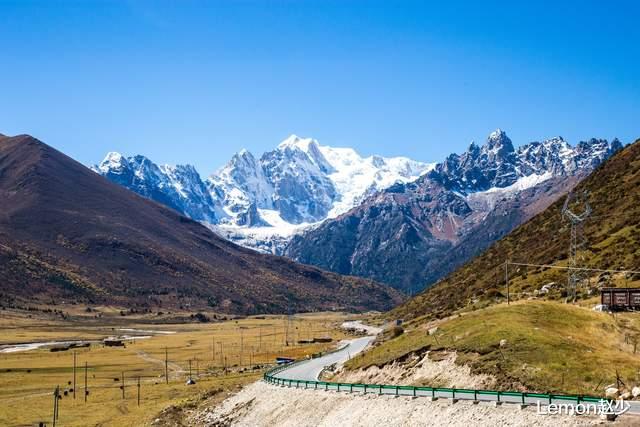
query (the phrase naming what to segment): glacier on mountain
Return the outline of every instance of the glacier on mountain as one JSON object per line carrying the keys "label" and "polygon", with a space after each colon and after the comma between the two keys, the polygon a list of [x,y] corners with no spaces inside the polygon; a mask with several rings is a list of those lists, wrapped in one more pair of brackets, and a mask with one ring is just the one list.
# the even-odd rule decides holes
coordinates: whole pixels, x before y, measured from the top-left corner
{"label": "glacier on mountain", "polygon": [[239,244],[265,252],[280,253],[291,237],[318,224],[327,219],[336,217],[357,205],[365,198],[394,184],[411,182],[431,170],[434,165],[401,157],[361,156],[352,148],[337,148],[320,145],[317,140],[291,135],[280,143],[275,149],[264,153],[258,158],[244,148],[235,154],[230,161],[203,181],[192,166],[158,166],[143,156],[125,157],[118,153],[108,153],[104,160],[92,169],[103,176],[140,194],[166,204],[192,218],[202,222],[214,231]]}
{"label": "glacier on mountain", "polygon": [[574,148],[561,137],[554,137],[541,142],[532,142],[516,148],[503,130],[498,129],[490,134],[483,145],[471,144],[465,153],[449,155],[442,163],[433,164],[416,161],[405,157],[362,156],[352,149],[320,145],[317,140],[291,135],[271,150],[257,157],[247,150],[240,150],[222,167],[203,180],[195,169],[188,165],[157,165],[144,156],[125,157],[115,152],[108,153],[104,160],[92,169],[105,177],[142,195],[167,205],[214,230],[234,242],[265,252],[281,254],[291,238],[346,213],[382,191],[400,193],[417,181],[438,184],[449,190],[450,206],[441,213],[438,221],[443,221],[466,204],[465,200],[491,205],[501,197],[510,197],[556,176],[571,176],[580,170],[590,170],[619,148],[620,142],[595,139],[580,142]]}
{"label": "glacier on mountain", "polygon": [[[224,202],[227,217],[216,224],[213,229],[227,238],[240,244],[266,252],[281,253],[290,237],[314,226],[329,218],[333,218],[348,211],[368,196],[394,184],[410,182],[432,169],[434,165],[400,157],[386,158],[379,156],[362,157],[352,148],[338,148],[320,145],[317,140],[291,135],[279,144],[276,149],[265,153],[258,160],[245,150],[235,155],[228,164],[209,177],[207,181],[211,192],[217,193]],[[250,209],[254,203],[261,223],[248,223],[242,220],[241,214]],[[239,161],[243,156],[251,159],[246,161]]]}

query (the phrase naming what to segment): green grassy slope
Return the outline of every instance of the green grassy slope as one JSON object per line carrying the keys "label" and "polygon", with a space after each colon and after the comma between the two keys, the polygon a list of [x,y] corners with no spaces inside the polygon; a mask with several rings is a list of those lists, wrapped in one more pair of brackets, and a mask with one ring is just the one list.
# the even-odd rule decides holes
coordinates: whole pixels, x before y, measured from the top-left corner
{"label": "green grassy slope", "polygon": [[[428,329],[433,326],[422,322],[410,322],[404,335],[388,340],[346,363],[348,369],[365,368],[374,365],[381,367],[393,361],[403,362],[410,354],[421,354],[427,351],[456,351],[458,355],[456,363],[469,365],[473,373],[491,374],[497,378],[499,388],[506,390],[520,390],[544,392],[600,395],[605,385],[615,383],[617,373],[629,388],[639,383],[640,356],[634,353],[634,344],[638,339],[640,316],[634,313],[622,313],[615,316],[564,303],[543,301],[521,301],[510,305],[502,304],[471,312],[442,321],[430,335]],[[499,346],[503,338],[507,345]]]}

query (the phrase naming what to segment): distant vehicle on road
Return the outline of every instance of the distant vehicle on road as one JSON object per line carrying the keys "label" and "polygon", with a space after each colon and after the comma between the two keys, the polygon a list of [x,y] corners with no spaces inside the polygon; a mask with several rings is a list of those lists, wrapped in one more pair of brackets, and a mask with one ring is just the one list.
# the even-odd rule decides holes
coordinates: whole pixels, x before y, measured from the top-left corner
{"label": "distant vehicle on road", "polygon": [[276,360],[276,362],[278,365],[282,365],[291,363],[295,361],[296,360],[292,358],[282,357],[277,357]]}

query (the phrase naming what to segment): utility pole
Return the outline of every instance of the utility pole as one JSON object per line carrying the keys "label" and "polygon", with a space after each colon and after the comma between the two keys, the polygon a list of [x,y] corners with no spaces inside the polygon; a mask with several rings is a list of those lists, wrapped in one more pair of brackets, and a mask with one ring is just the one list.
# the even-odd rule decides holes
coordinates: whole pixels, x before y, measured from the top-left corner
{"label": "utility pole", "polygon": [[168,372],[168,349],[169,348],[165,347],[165,380],[167,385],[169,381]]}
{"label": "utility pole", "polygon": [[59,386],[55,386],[57,387],[54,389],[53,398],[54,396],[53,408],[53,412],[52,423],[53,427],[55,427],[58,415],[58,411],[59,391]]}
{"label": "utility pole", "polygon": [[124,401],[125,397],[125,376],[123,371],[122,374],[122,382],[121,386],[122,392],[122,398]]}
{"label": "utility pole", "polygon": [[137,406],[140,406],[140,386],[141,388],[140,381],[140,376],[138,376],[137,379]]}
{"label": "utility pole", "polygon": [[87,372],[88,368],[86,360],[85,362],[84,379],[84,401],[86,404],[87,400],[88,391],[87,386]]}
{"label": "utility pole", "polygon": [[291,324],[292,318],[290,301],[287,299],[287,316],[286,325],[285,340],[285,344],[288,348],[290,339],[289,331]]}
{"label": "utility pole", "polygon": [[77,353],[75,350],[73,353],[73,395],[74,401],[76,398],[76,363]]}
{"label": "utility pole", "polygon": [[59,412],[60,400],[61,398],[59,386],[57,386],[56,389],[56,398],[55,417],[56,422],[59,418]]}
{"label": "utility pole", "polygon": [[239,366],[242,367],[243,365],[243,330],[241,325],[240,330],[240,346],[241,344],[240,353],[240,359]]}
{"label": "utility pole", "polygon": [[505,278],[507,297],[507,303],[509,306],[510,302],[510,292],[509,287],[508,268],[508,258],[505,262]]}
{"label": "utility pole", "polygon": [[215,339],[212,335],[212,355],[211,359],[213,363],[215,360]]}

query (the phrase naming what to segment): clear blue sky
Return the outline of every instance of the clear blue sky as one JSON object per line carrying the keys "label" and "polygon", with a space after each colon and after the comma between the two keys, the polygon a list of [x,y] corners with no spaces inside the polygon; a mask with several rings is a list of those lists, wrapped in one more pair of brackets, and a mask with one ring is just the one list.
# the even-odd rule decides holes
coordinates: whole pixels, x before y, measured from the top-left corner
{"label": "clear blue sky", "polygon": [[271,148],[291,133],[314,137],[331,146],[352,146],[363,154],[404,155],[426,161],[439,161],[450,152],[464,150],[471,140],[481,141],[496,127],[504,128],[517,144],[561,134],[572,143],[592,136],[630,141],[640,136],[640,6],[634,1],[437,2],[377,1],[117,1],[0,0],[0,133],[30,133],[84,163],[99,162],[107,150],[116,150],[128,155],[142,153],[161,163],[192,163],[206,176],[242,147],[258,154]]}

